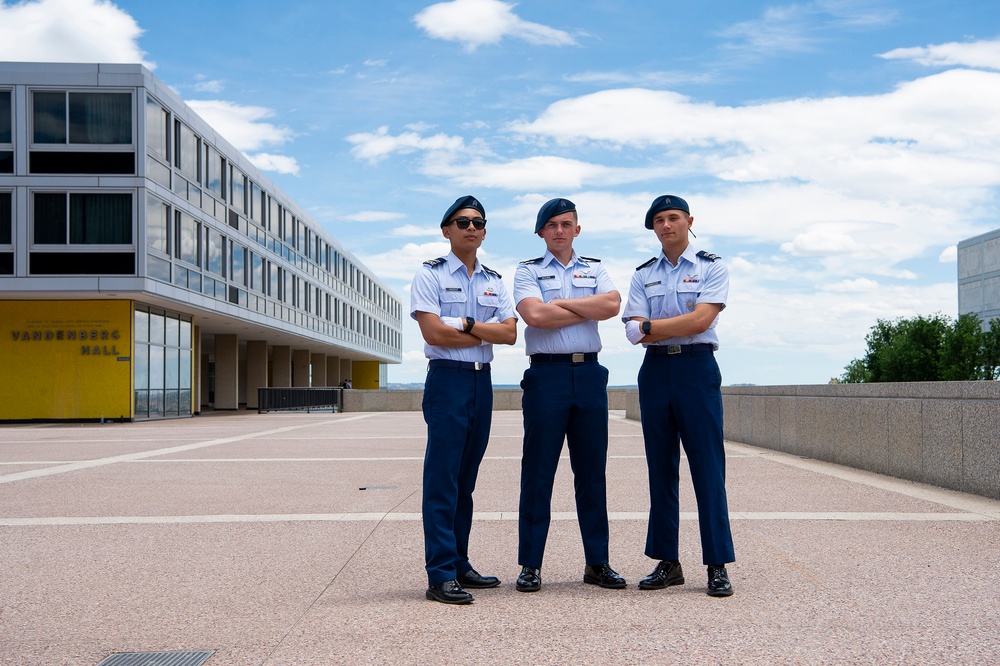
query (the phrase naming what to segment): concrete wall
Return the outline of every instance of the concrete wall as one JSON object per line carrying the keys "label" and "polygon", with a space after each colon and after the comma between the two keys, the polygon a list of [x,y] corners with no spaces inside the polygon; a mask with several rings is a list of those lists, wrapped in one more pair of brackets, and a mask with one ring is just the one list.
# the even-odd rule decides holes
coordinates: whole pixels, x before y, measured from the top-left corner
{"label": "concrete wall", "polygon": [[742,387],[723,387],[726,439],[988,497],[1000,498],[1000,382],[985,381]]}
{"label": "concrete wall", "polygon": [[[421,411],[423,390],[360,390],[353,389],[344,391],[344,412]],[[521,410],[522,389],[494,389],[494,411]],[[629,392],[636,392],[632,389],[609,389],[609,410],[626,410],[626,399]]]}

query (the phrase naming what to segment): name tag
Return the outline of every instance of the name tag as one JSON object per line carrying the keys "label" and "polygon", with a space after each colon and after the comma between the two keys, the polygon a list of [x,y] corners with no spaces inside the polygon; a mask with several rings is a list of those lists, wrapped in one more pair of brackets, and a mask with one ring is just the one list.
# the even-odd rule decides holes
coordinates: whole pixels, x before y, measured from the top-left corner
{"label": "name tag", "polygon": [[643,286],[647,287],[659,285],[663,282],[661,281],[656,281],[654,282],[647,283]]}

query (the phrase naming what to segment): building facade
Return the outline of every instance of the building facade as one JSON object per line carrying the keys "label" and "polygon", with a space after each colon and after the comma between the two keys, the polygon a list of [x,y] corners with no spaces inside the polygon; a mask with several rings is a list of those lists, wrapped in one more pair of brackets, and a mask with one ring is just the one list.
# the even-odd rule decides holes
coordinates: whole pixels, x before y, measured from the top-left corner
{"label": "building facade", "polygon": [[0,420],[67,419],[143,419],[198,414],[206,405],[219,409],[256,408],[258,387],[337,386],[349,378],[354,388],[380,388],[386,385],[386,364],[401,362],[401,302],[396,295],[143,66],[0,62]]}
{"label": "building facade", "polygon": [[979,316],[985,328],[989,328],[991,320],[1000,317],[1000,229],[961,241],[958,245],[958,314],[975,314]]}

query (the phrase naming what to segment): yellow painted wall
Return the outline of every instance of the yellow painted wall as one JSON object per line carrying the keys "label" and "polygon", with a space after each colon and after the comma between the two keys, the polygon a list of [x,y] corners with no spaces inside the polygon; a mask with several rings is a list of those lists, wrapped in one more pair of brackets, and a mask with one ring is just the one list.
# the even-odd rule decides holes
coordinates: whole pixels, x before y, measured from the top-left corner
{"label": "yellow painted wall", "polygon": [[132,330],[134,304],[130,301],[101,301],[0,301],[0,420],[133,418]]}
{"label": "yellow painted wall", "polygon": [[357,389],[368,389],[370,390],[384,388],[379,385],[380,365],[378,362],[361,362],[355,361],[351,363],[351,374],[352,388]]}

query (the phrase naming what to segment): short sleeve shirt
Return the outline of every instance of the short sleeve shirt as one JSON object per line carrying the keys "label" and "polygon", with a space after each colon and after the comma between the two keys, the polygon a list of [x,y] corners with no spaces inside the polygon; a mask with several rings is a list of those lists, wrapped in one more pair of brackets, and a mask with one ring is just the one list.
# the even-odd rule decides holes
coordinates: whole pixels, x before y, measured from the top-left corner
{"label": "short sleeve shirt", "polygon": [[[514,301],[516,305],[526,298],[536,298],[546,303],[556,298],[577,298],[616,291],[615,287],[599,260],[581,257],[574,251],[568,266],[564,266],[547,250],[543,257],[523,262],[517,266],[514,279]],[[524,334],[526,355],[539,353],[554,354],[599,352],[602,348],[597,321],[589,320],[559,328],[543,329],[527,326]]]}
{"label": "short sleeve shirt", "polygon": [[[447,256],[424,263],[413,279],[411,286],[411,317],[416,320],[416,312],[427,312],[442,317],[472,317],[481,322],[496,318],[501,322],[516,317],[516,312],[499,274],[476,261],[474,272],[470,278],[464,265],[452,251]],[[455,348],[431,345],[425,342],[424,351],[427,359],[445,359],[475,362],[490,362],[493,358],[493,344],[487,344],[464,348]]]}
{"label": "short sleeve shirt", "polygon": [[[725,308],[728,296],[728,267],[719,259],[706,253],[699,254],[689,245],[679,258],[676,266],[671,265],[662,251],[659,256],[636,269],[631,281],[628,299],[622,318],[626,323],[633,317],[641,317],[653,320],[670,318],[692,312],[699,303],[718,304]],[[643,345],[694,344],[708,343],[718,350],[719,341],[715,328],[718,321],[717,316],[708,329],[697,335],[676,337]]]}

